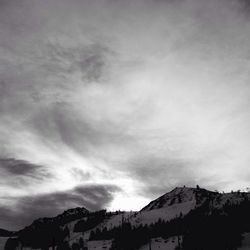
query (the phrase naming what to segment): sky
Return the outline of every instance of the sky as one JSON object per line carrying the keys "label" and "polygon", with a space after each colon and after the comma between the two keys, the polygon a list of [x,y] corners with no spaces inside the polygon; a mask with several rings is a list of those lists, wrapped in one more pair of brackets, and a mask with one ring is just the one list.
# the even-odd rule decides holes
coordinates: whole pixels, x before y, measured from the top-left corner
{"label": "sky", "polygon": [[213,190],[226,191],[247,188],[250,182],[250,82],[250,5],[246,0],[56,0],[0,0],[0,227],[13,230],[19,229],[41,216],[54,216],[69,208],[82,206],[92,211],[103,208],[111,210],[138,210],[152,200],[178,186],[199,186]]}

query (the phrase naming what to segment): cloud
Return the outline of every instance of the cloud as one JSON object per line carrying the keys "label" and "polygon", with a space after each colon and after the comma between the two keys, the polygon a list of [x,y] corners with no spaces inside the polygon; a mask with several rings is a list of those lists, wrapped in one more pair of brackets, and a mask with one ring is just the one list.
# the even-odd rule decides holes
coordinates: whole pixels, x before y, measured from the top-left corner
{"label": "cloud", "polygon": [[0,181],[1,186],[0,188],[5,195],[9,190],[18,188],[22,190],[24,186],[33,186],[38,185],[47,181],[51,180],[53,176],[45,166],[30,163],[30,162],[22,160],[10,158],[4,158],[0,159],[0,172],[2,177]]}
{"label": "cloud", "polygon": [[[49,71],[53,75],[56,73],[66,78],[75,74],[80,74],[82,84],[93,83],[100,83],[107,79],[109,73],[110,61],[114,58],[114,53],[109,46],[102,42],[96,42],[85,42],[81,45],[70,44],[70,47],[65,45],[61,42],[47,42],[45,48],[42,60],[43,60],[42,65],[45,71]],[[62,87],[67,90],[74,88],[75,83],[72,82],[72,86],[63,86],[62,82]]]}
{"label": "cloud", "polygon": [[[30,176],[35,177],[37,176],[36,172],[39,172],[39,170],[44,167],[38,165],[32,164],[26,161],[14,159],[0,159],[0,169],[3,170],[7,171],[10,175],[13,175],[17,177],[20,176]],[[44,177],[46,176],[45,174]]]}
{"label": "cloud", "polygon": [[[148,198],[152,197],[156,197],[167,192],[167,191],[179,186],[187,185],[188,186],[195,186],[195,175],[193,172],[194,162],[190,163],[190,162],[173,159],[167,157],[161,159],[156,156],[145,156],[145,158],[140,158],[135,161],[131,162],[131,176],[133,176],[142,183],[142,185],[139,190],[140,194]],[[188,177],[186,180],[186,175]]]}
{"label": "cloud", "polygon": [[73,189],[62,192],[53,192],[48,194],[44,194],[35,196],[29,196],[6,198],[7,203],[14,202],[16,206],[0,205],[0,213],[1,227],[5,227],[14,230],[20,229],[25,226],[30,224],[34,220],[41,217],[50,217],[55,216],[61,213],[65,210],[76,207],[84,207],[91,211],[94,211],[106,208],[109,203],[113,200],[115,192],[121,191],[120,189],[113,185],[101,185],[96,184],[92,185],[86,185],[78,186]]}

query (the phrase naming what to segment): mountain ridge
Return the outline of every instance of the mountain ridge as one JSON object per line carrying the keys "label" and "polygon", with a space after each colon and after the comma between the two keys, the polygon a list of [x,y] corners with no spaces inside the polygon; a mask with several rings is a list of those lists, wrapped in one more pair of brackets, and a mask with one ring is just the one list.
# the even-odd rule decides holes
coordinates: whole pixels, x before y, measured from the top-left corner
{"label": "mountain ridge", "polygon": [[[51,246],[52,242],[56,245],[60,246],[61,242],[65,242],[71,247],[84,239],[85,244],[93,246],[93,240],[104,239],[106,236],[109,240],[113,240],[105,232],[110,232],[111,236],[117,230],[127,224],[132,228],[149,227],[153,225],[158,225],[159,220],[166,222],[174,221],[178,218],[186,224],[190,219],[204,216],[211,216],[212,219],[215,213],[220,216],[230,214],[230,207],[235,208],[240,207],[246,203],[250,205],[250,192],[241,192],[221,193],[198,187],[177,187],[172,190],[153,200],[139,211],[131,212],[108,212],[104,210],[92,212],[83,207],[79,207],[67,210],[57,216],[48,218],[40,218],[34,221],[28,226],[18,232],[15,238],[19,245],[30,246],[35,247],[31,249],[42,247],[46,250],[46,246]],[[13,248],[10,250],[15,250],[18,248]],[[193,214],[197,214],[194,218]]]}
{"label": "mountain ridge", "polygon": [[211,205],[215,207],[219,207],[219,203],[224,205],[227,202],[235,203],[233,202],[239,202],[245,199],[250,199],[250,192],[240,191],[234,191],[223,193],[225,192],[212,191],[202,188],[198,186],[196,188],[183,186],[184,187],[177,187],[152,201],[147,205],[140,210],[142,211],[146,211],[161,208],[165,206],[169,206],[180,203],[191,201],[196,201],[196,206],[202,205],[201,204],[206,201],[203,199],[209,199],[212,204]]}
{"label": "mountain ridge", "polygon": [[16,232],[15,231],[11,231],[1,228],[0,229],[0,237],[9,237],[13,236]]}

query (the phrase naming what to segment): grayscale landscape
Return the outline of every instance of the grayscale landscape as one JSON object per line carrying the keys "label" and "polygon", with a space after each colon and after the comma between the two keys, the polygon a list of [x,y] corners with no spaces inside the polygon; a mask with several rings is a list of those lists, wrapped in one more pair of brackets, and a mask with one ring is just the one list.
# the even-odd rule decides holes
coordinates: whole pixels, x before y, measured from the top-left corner
{"label": "grayscale landscape", "polygon": [[250,1],[246,0],[0,0],[0,250],[84,250],[88,249],[147,250],[163,249],[186,250],[250,250],[250,45]]}

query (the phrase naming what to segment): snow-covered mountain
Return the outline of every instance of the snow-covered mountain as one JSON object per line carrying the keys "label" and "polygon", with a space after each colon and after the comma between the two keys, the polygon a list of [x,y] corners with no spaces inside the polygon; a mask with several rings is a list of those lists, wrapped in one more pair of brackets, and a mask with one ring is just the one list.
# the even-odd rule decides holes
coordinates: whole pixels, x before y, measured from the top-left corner
{"label": "snow-covered mountain", "polygon": [[170,192],[167,193],[156,199],[151,202],[140,211],[143,212],[149,211],[157,209],[168,209],[173,206],[177,208],[182,206],[186,212],[185,206],[194,209],[204,204],[205,202],[209,204],[210,209],[218,209],[222,208],[226,204],[237,204],[247,199],[250,199],[250,192],[240,192],[240,191],[228,193],[222,193],[210,191],[199,187],[193,188],[183,186],[185,187],[177,187]]}
{"label": "snow-covered mountain", "polygon": [[144,207],[141,211],[148,211],[156,209],[166,208],[175,205],[177,205],[185,203],[191,203],[195,205],[199,205],[203,201],[208,198],[215,197],[217,193],[209,191],[205,189],[197,188],[190,188],[183,186],[185,187],[177,187],[170,192],[165,194],[149,203],[148,205]]}
{"label": "snow-covered mountain", "polygon": [[33,228],[43,224],[58,224],[62,225],[82,217],[86,216],[89,212],[86,208],[82,207],[76,207],[78,208],[73,208],[65,211],[61,214],[58,215],[54,217],[48,217],[40,218],[36,220],[29,226],[24,229]]}
{"label": "snow-covered mountain", "polygon": [[[61,214],[52,218],[41,218],[35,221],[29,226],[17,232],[17,236],[11,238],[6,244],[8,250],[27,249],[48,249],[57,246],[57,250],[84,249],[121,249],[112,243],[117,236],[122,232],[133,233],[135,236],[141,230],[145,232],[151,232],[151,236],[148,235],[144,237],[151,237],[150,243],[142,241],[140,242],[141,246],[133,249],[148,249],[148,243],[152,249],[156,248],[165,249],[171,249],[180,248],[182,240],[188,243],[186,232],[190,222],[195,224],[200,218],[214,222],[214,217],[218,216],[219,220],[222,218],[235,218],[235,214],[239,211],[246,213],[248,206],[250,207],[250,193],[246,192],[240,192],[222,193],[209,191],[199,187],[193,188],[185,187],[178,187],[154,200],[137,212],[109,212],[103,211],[91,212],[84,208],[76,208],[65,211]],[[242,228],[242,232],[248,232],[248,225]],[[163,237],[162,233],[165,226],[167,234]],[[249,208],[249,227],[250,225],[250,210]]]}

